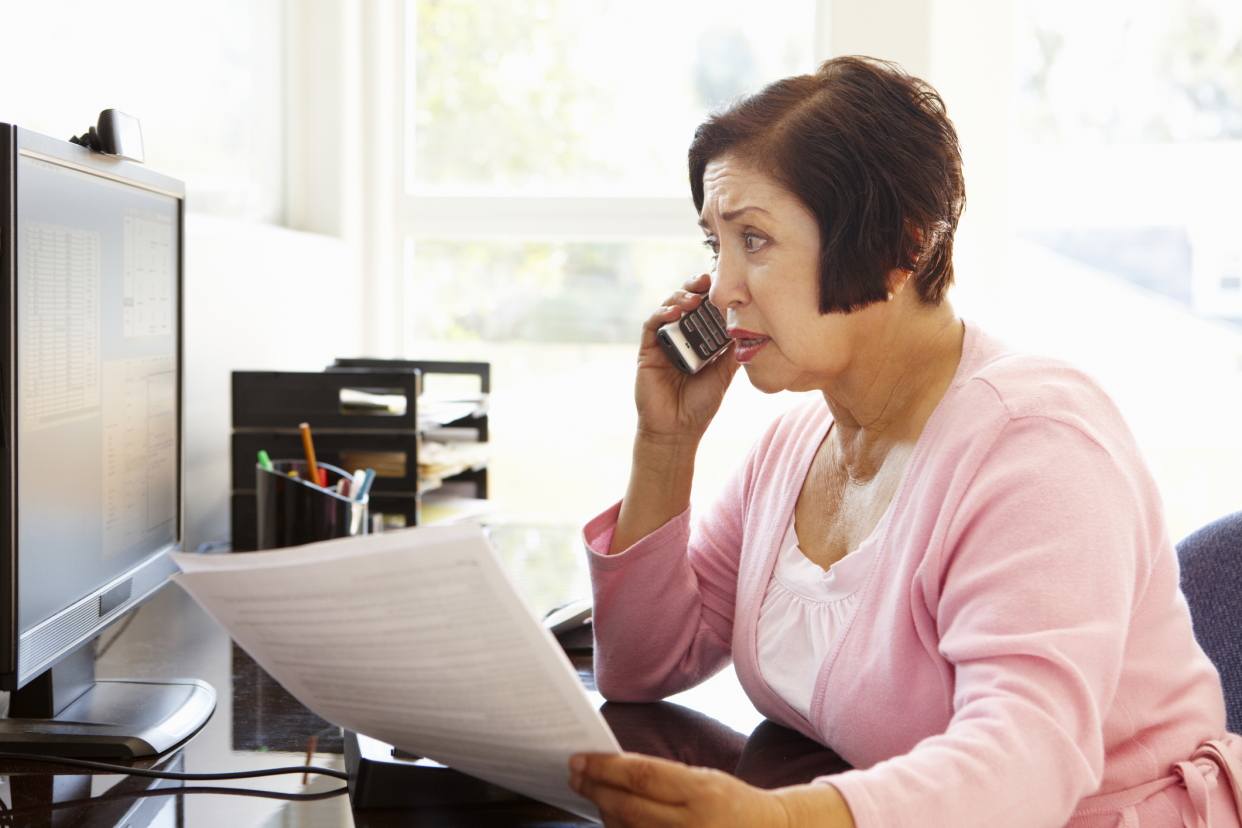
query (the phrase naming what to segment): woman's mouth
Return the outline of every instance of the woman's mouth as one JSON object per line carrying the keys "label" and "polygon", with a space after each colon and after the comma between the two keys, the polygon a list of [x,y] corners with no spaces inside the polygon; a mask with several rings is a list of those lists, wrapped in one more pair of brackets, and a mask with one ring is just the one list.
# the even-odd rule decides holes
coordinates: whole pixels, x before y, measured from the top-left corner
{"label": "woman's mouth", "polygon": [[743,364],[752,360],[767,343],[770,339],[760,334],[742,329],[729,329],[726,334],[736,342],[734,354],[738,362]]}

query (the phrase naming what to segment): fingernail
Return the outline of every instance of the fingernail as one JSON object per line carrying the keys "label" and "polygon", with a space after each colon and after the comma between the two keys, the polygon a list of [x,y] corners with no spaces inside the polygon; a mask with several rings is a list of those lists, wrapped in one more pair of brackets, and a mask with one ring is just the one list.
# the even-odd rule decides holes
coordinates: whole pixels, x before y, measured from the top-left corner
{"label": "fingernail", "polygon": [[575,771],[575,773],[579,773],[584,770],[586,766],[586,762],[585,758],[579,755],[571,756],[570,763],[569,763],[571,770]]}

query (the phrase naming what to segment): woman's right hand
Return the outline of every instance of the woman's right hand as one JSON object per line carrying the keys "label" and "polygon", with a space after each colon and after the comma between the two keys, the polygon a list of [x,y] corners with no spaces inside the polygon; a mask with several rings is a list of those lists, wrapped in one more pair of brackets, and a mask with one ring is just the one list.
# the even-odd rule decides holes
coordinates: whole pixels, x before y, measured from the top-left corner
{"label": "woman's right hand", "polygon": [[732,355],[732,342],[709,364],[696,374],[684,374],[672,364],[658,343],[657,332],[664,325],[699,307],[710,285],[710,274],[701,274],[688,280],[644,324],[639,354],[636,387],[639,438],[663,443],[689,441],[696,444],[717,412],[734,375],[740,366]]}
{"label": "woman's right hand", "polygon": [[707,273],[686,281],[684,289],[676,292],[644,324],[639,356],[636,386],[638,425],[629,484],[622,502],[609,554],[620,553],[686,510],[690,503],[696,453],[700,439],[719,408],[730,383],[739,366],[733,356],[731,344],[696,375],[682,373],[668,359],[658,344],[657,333],[661,326],[698,307],[711,283]]}

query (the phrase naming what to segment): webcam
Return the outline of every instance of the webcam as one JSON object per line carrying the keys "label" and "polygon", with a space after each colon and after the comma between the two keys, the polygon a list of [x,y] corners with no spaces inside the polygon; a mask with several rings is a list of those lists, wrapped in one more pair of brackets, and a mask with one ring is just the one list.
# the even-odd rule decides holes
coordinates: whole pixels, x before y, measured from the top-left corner
{"label": "webcam", "polygon": [[92,127],[81,136],[73,136],[69,141],[99,152],[124,158],[141,163],[144,162],[144,147],[139,120],[116,109],[108,109],[100,112],[97,127]]}

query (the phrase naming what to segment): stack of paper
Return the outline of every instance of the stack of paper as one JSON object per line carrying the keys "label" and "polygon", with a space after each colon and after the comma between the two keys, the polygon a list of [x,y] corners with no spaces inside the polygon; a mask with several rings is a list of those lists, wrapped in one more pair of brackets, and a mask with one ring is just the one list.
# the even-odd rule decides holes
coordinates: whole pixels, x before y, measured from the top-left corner
{"label": "stack of paper", "polygon": [[418,456],[419,474],[421,480],[432,480],[438,482],[446,478],[474,468],[479,468],[487,464],[489,457],[489,447],[487,443],[467,442],[440,442],[429,440],[422,440]]}
{"label": "stack of paper", "polygon": [[333,723],[589,818],[600,818],[594,806],[567,787],[568,759],[575,752],[620,753],[616,740],[586,694],[569,661],[517,590],[477,525],[461,524],[413,529],[317,543],[286,550],[221,556],[172,555],[184,573],[175,578],[261,666],[310,709]]}

